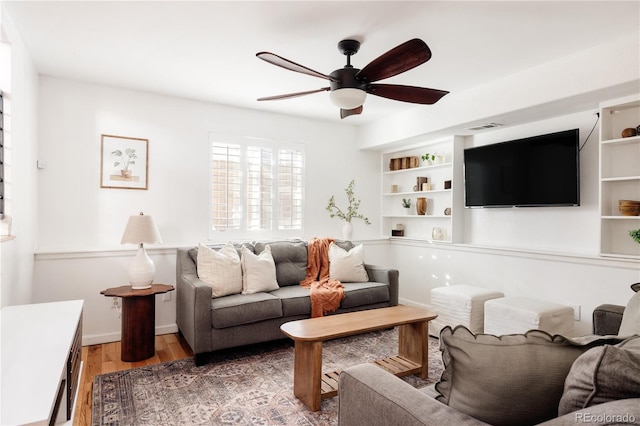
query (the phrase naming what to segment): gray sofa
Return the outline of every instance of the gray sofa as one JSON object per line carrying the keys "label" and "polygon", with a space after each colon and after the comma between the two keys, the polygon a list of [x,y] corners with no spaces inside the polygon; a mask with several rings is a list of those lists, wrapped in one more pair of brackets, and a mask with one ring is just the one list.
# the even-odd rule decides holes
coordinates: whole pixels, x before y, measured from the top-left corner
{"label": "gray sofa", "polygon": [[[491,384],[484,382],[482,390],[461,390],[461,394],[468,392],[469,398],[461,403],[460,395],[456,395],[458,406],[463,406],[465,410],[456,409],[443,401],[439,391],[443,389],[451,402],[451,388],[467,384],[461,376],[456,379],[459,383],[454,383],[452,376],[446,377],[446,370],[435,387],[416,389],[407,383],[371,364],[363,364],[348,368],[341,373],[339,381],[339,425],[343,426],[438,425],[452,424],[459,425],[515,424],[573,425],[583,423],[603,425],[640,424],[640,337],[636,336],[625,340],[621,337],[593,335],[583,339],[592,343],[586,349],[580,349],[577,358],[569,363],[568,373],[548,372],[541,368],[539,378],[534,378],[534,383],[549,382],[555,385],[544,388],[541,393],[560,402],[549,407],[543,421],[508,420],[512,411],[528,409],[539,418],[541,410],[529,398],[529,383],[524,386],[525,401],[514,402],[507,390],[504,404],[486,416],[504,415],[503,419],[485,422],[469,414],[465,405],[476,404],[475,409],[482,411],[486,394],[499,393],[499,385],[506,375],[526,367],[524,360],[508,365],[505,358],[501,358],[496,368],[504,374],[499,374]],[[615,336],[620,326],[624,307],[616,306],[609,312],[606,305],[600,305],[594,315],[594,330],[606,330]],[[505,354],[491,351],[489,355],[498,358]],[[547,378],[555,374],[559,377],[554,381]],[[463,356],[473,357],[475,353],[467,352]],[[438,389],[439,384],[447,381],[451,382]],[[452,335],[450,328],[442,333]],[[480,339],[483,335],[475,335],[473,339]],[[443,360],[448,355],[443,350]]]}
{"label": "gray sofa", "polygon": [[[311,309],[309,290],[300,286],[299,282],[305,278],[307,270],[307,242],[299,240],[277,241],[236,244],[237,249],[244,245],[258,255],[269,245],[276,265],[276,276],[279,287],[276,291],[248,294],[235,294],[212,299],[212,288],[198,278],[197,269],[197,247],[177,249],[176,272],[177,326],[194,353],[196,365],[207,363],[209,353],[217,350],[285,338],[279,327],[286,322],[310,317]],[[345,295],[336,314],[354,311],[398,305],[398,270],[364,264],[370,282],[344,283]],[[335,244],[349,251],[354,245],[349,241],[337,240]],[[220,249],[221,245],[212,247]]]}

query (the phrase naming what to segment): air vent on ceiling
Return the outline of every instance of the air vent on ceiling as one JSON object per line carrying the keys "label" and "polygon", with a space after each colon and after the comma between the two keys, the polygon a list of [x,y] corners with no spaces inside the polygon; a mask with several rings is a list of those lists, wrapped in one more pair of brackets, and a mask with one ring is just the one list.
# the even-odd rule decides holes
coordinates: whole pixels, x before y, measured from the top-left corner
{"label": "air vent on ceiling", "polygon": [[469,128],[466,129],[468,130],[481,130],[493,128],[502,126],[502,124],[498,123],[490,122],[492,123],[487,123],[477,126]]}

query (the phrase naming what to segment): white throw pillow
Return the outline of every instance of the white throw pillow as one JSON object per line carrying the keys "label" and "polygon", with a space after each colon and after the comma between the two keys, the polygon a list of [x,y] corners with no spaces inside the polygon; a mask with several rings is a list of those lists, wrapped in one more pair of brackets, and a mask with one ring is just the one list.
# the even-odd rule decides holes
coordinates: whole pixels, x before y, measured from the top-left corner
{"label": "white throw pillow", "polygon": [[228,243],[218,251],[212,249],[204,245],[200,244],[198,248],[197,261],[197,267],[198,277],[207,284],[212,287],[212,297],[219,297],[227,295],[240,293],[242,290],[242,271],[240,258],[233,244]]}
{"label": "white throw pillow", "polygon": [[329,247],[329,274],[331,279],[336,279],[342,282],[366,282],[370,280],[364,267],[364,263],[363,244],[358,245],[347,251],[343,249],[334,243],[331,243]]}
{"label": "white throw pillow", "polygon": [[640,292],[636,292],[629,301],[624,311],[618,335],[621,336],[630,336],[636,334],[640,334]]}
{"label": "white throw pillow", "polygon": [[276,290],[279,288],[276,277],[276,272],[275,263],[271,252],[271,248],[267,245],[263,252],[258,255],[254,254],[247,248],[243,245],[241,251],[242,277],[243,281],[242,294],[251,294],[259,292],[266,292]]}

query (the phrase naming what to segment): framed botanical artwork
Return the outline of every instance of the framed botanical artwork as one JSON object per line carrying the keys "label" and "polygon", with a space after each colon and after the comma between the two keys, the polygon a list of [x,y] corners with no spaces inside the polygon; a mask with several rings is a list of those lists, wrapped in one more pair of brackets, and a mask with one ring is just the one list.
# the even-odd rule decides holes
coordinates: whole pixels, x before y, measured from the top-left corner
{"label": "framed botanical artwork", "polygon": [[148,139],[136,138],[101,134],[101,179],[100,184],[101,188],[141,189],[144,190],[148,189]]}

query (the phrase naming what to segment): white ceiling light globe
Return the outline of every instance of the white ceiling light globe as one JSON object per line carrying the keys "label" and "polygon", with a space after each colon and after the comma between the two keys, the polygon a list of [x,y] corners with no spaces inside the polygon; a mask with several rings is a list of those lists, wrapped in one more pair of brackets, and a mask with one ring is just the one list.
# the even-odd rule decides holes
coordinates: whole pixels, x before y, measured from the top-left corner
{"label": "white ceiling light globe", "polygon": [[362,90],[354,88],[343,88],[341,89],[337,89],[330,92],[330,98],[333,104],[343,109],[354,109],[360,107],[364,102],[366,98],[366,92]]}

